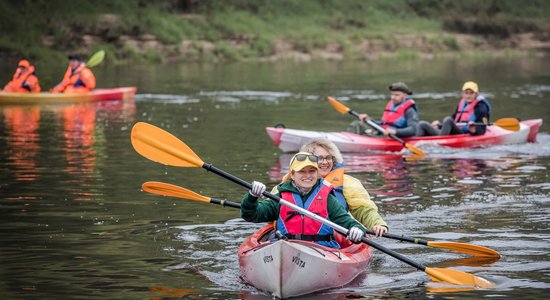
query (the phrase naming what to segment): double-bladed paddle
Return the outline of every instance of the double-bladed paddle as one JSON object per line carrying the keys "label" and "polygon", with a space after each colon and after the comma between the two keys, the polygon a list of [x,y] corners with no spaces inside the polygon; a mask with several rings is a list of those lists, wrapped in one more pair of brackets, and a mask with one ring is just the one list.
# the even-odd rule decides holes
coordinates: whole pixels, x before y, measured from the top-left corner
{"label": "double-bladed paddle", "polygon": [[[352,110],[334,98],[329,96],[327,98],[331,105],[339,112],[343,114],[347,113],[354,116],[359,119],[361,118],[358,113]],[[395,140],[400,143],[406,148],[418,156],[421,157],[425,156],[425,154],[422,150],[417,147],[406,142],[400,138],[393,134],[390,134],[389,137]],[[383,133],[384,129],[373,121],[365,118],[364,122],[378,131],[378,132]]]}
{"label": "double-bladed paddle", "polygon": [[[134,149],[141,155],[153,161],[168,165],[184,167],[200,167],[236,183],[248,189],[251,189],[251,184],[235,176],[204,162],[190,147],[173,135],[157,127],[147,123],[139,122],[132,127],[131,140]],[[367,244],[426,273],[435,281],[440,281],[453,284],[468,285],[483,288],[490,288],[495,285],[483,278],[462,271],[438,268],[429,268],[383,246],[375,242],[363,237],[362,242]],[[263,196],[273,200],[323,224],[331,227],[338,232],[347,236],[348,230],[330,221],[267,192],[263,192]]]}
{"label": "double-bladed paddle", "polygon": [[[413,243],[436,248],[441,248],[466,254],[478,257],[489,257],[498,259],[501,255],[496,251],[486,247],[466,243],[442,241],[437,242],[397,235],[387,233],[382,235],[382,237]],[[212,198],[202,195],[190,190],[176,185],[160,182],[145,182],[142,186],[143,190],[150,193],[155,194],[174,197],[184,199],[198,201],[236,208],[240,208],[240,203]],[[376,235],[373,231],[367,229],[367,234]]]}

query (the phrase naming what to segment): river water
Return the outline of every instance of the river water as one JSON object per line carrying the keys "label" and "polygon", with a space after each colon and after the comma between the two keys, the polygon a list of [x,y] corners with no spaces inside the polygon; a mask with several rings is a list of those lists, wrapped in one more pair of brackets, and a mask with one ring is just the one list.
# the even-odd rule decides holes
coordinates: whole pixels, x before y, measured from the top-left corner
{"label": "river water", "polygon": [[[131,66],[101,66],[95,70],[99,87],[138,86],[138,94],[134,101],[81,104],[0,105],[0,296],[7,299],[178,299],[270,299],[264,294],[240,282],[236,248],[249,235],[262,225],[243,222],[235,209],[187,200],[150,195],[139,188],[144,181],[161,181],[180,185],[206,196],[238,201],[247,190],[202,169],[169,167],[152,162],[135,153],[130,143],[130,130],[137,121],[145,121],[165,129],[184,141],[205,161],[248,181],[259,180],[271,186],[279,181],[289,160],[268,138],[263,128],[280,123],[292,128],[336,131],[345,129],[352,117],[339,114],[324,100],[327,95],[338,97],[354,110],[380,116],[388,97],[387,85],[394,81],[406,81],[413,91],[423,120],[439,119],[453,111],[463,81],[475,79],[494,106],[493,120],[504,117],[545,118],[537,143],[464,150],[428,147],[422,160],[407,160],[408,153],[349,153],[344,156],[350,173],[364,183],[394,233],[432,240],[446,240],[476,244],[496,249],[503,257],[497,261],[468,259],[454,252],[383,239],[376,241],[430,267],[449,267],[481,276],[497,284],[494,289],[440,292],[424,273],[378,251],[367,273],[348,286],[314,295],[322,299],[377,298],[420,298],[443,299],[516,298],[543,299],[550,288],[550,175],[550,105],[550,60],[538,59],[508,59],[480,60],[463,58],[454,60],[428,61],[328,62],[259,64]],[[47,83],[63,73],[62,67],[42,73]],[[12,71],[3,65],[1,78],[6,81]]]}

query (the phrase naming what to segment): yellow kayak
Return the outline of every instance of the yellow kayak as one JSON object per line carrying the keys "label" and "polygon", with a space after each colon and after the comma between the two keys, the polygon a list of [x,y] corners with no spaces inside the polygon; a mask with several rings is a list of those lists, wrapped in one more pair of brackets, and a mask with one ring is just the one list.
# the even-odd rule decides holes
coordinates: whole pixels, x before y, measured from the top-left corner
{"label": "yellow kayak", "polygon": [[0,92],[0,104],[28,104],[51,103],[74,102],[87,102],[104,101],[125,100],[129,100],[134,98],[137,88],[135,87],[121,87],[119,88],[99,89],[95,89],[88,93],[84,94],[57,94],[44,92],[38,93],[10,93]]}

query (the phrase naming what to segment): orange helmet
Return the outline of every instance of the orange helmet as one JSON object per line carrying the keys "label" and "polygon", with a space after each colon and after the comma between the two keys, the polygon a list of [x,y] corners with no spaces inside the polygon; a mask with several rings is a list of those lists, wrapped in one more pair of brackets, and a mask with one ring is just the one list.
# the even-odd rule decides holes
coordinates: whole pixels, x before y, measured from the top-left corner
{"label": "orange helmet", "polygon": [[26,68],[30,66],[30,64],[28,60],[23,59],[19,61],[18,66],[19,67],[24,67]]}

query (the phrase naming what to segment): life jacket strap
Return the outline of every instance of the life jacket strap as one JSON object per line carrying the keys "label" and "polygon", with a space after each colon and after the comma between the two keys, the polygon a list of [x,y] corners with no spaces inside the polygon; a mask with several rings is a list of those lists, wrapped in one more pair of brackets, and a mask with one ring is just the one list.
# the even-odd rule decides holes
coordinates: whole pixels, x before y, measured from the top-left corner
{"label": "life jacket strap", "polygon": [[285,234],[285,236],[289,239],[300,240],[316,242],[320,242],[322,241],[326,242],[330,242],[335,240],[333,235],[312,235],[292,234]]}

